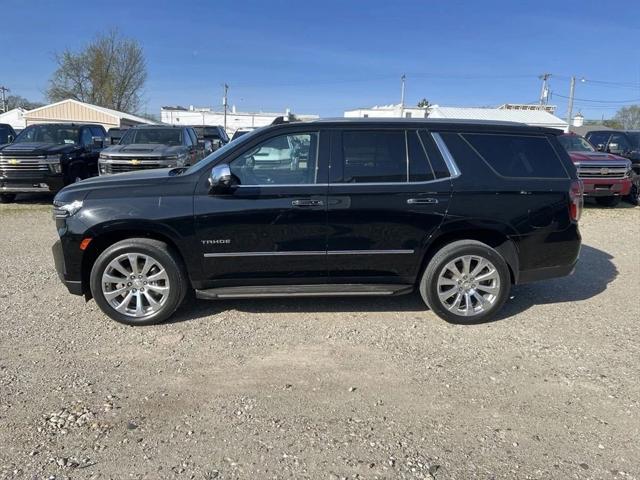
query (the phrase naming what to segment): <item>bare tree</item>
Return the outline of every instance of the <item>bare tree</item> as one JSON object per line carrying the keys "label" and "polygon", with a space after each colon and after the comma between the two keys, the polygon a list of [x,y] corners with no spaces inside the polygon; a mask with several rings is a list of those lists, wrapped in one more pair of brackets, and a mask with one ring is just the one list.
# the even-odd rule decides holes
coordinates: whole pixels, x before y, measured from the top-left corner
{"label": "bare tree", "polygon": [[34,102],[27,99],[19,95],[10,95],[6,97],[7,111],[19,107],[24,109],[29,110],[43,106],[45,104],[38,102]]}
{"label": "bare tree", "polygon": [[623,129],[627,130],[636,129],[640,129],[640,105],[632,105],[630,106],[621,108],[615,115],[613,120],[614,120],[621,125]]}
{"label": "bare tree", "polygon": [[51,101],[58,101],[70,98],[126,112],[136,112],[141,105],[142,101],[141,95],[147,77],[146,63],[141,45],[135,40],[122,37],[116,29],[104,34],[98,35],[84,50],[77,52],[66,50],[56,56],[58,67],[52,76],[47,94]]}

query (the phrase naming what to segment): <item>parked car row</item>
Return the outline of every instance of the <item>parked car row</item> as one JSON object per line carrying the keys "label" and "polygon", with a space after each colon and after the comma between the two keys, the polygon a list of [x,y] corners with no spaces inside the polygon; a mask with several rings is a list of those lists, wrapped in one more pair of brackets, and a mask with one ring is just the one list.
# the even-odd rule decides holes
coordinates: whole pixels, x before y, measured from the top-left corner
{"label": "parked car row", "polygon": [[203,128],[199,137],[194,127],[181,127],[162,125],[145,125],[127,129],[113,128],[106,132],[103,126],[95,124],[54,123],[28,126],[17,135],[10,125],[0,125],[0,202],[13,202],[18,193],[56,192],[67,185],[97,175],[106,175],[144,169],[191,166],[230,140],[221,127]]}

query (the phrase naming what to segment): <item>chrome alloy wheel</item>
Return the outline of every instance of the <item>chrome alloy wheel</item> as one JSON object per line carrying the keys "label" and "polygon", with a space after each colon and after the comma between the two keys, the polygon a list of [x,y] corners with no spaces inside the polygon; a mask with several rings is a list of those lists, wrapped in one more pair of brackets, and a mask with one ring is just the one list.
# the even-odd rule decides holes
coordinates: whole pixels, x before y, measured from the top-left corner
{"label": "chrome alloy wheel", "polygon": [[109,304],[115,311],[128,316],[139,318],[147,317],[159,311],[166,302],[170,291],[170,284],[168,275],[163,266],[155,259],[149,255],[138,253],[127,253],[114,258],[107,266],[103,272],[101,284],[104,297]]}
{"label": "chrome alloy wheel", "polygon": [[437,294],[443,306],[456,315],[465,316],[474,316],[484,313],[496,302],[501,288],[499,273],[493,264],[485,258],[474,255],[465,255],[456,258],[445,265],[439,275],[437,282]]}

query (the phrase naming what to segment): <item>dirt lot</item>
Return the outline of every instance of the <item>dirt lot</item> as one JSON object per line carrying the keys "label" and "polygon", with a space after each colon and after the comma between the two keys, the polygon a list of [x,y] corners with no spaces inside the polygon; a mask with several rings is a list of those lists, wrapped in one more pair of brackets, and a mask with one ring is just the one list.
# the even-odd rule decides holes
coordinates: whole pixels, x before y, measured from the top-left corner
{"label": "dirt lot", "polygon": [[430,479],[557,478],[640,479],[640,208],[587,209],[582,222],[584,245],[576,273],[569,278],[515,288],[500,320],[470,327],[447,324],[425,310],[417,295],[390,299],[335,299],[192,302],[181,309],[175,322],[156,327],[128,328],[105,318],[93,303],[68,294],[55,275],[49,248],[56,236],[48,198],[0,206],[0,479],[17,478],[175,478],[180,479],[247,478],[426,478]]}

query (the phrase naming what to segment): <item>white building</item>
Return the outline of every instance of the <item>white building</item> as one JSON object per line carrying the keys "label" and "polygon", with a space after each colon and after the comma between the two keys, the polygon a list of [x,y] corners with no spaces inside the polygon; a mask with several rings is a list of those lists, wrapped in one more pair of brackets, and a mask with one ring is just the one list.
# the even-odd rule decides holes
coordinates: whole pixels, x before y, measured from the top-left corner
{"label": "white building", "polygon": [[378,105],[367,108],[360,108],[349,110],[344,112],[344,117],[349,118],[426,118],[428,113],[427,108],[412,106],[413,107],[405,106],[403,108],[402,104],[392,104],[388,105]]}
{"label": "white building", "polygon": [[[161,107],[161,122],[174,125],[224,125],[224,111],[215,111],[209,108],[195,108],[191,105],[188,109],[181,107]],[[276,117],[286,117],[291,113],[288,109],[284,112],[279,113],[269,112],[238,112],[234,105],[229,112],[227,110],[226,129],[227,133],[230,137],[238,128],[252,128],[265,126],[271,124]],[[302,114],[295,113],[295,117],[301,120],[309,120],[318,118],[318,115]]]}
{"label": "white building", "polygon": [[344,112],[344,117],[353,118],[436,118],[502,121],[518,122],[534,126],[541,126],[560,129],[564,131],[568,130],[568,123],[552,114],[556,106],[544,106],[524,104],[504,104],[497,108],[442,107],[438,105],[433,105],[427,108],[402,106],[401,104],[392,104],[349,110]]}
{"label": "white building", "polygon": [[26,126],[26,120],[24,116],[27,112],[27,110],[23,108],[19,107],[0,114],[0,123],[8,124],[12,126],[14,130],[18,131],[24,129]]}
{"label": "white building", "polygon": [[530,110],[520,109],[496,108],[478,108],[456,107],[442,107],[438,105],[434,105],[429,108],[429,118],[440,119],[463,119],[476,120],[505,121],[523,123],[528,125],[546,127],[559,129],[564,131],[568,131],[568,124],[563,120],[543,109]]}

